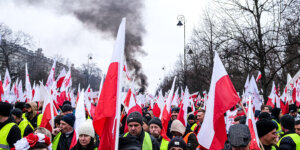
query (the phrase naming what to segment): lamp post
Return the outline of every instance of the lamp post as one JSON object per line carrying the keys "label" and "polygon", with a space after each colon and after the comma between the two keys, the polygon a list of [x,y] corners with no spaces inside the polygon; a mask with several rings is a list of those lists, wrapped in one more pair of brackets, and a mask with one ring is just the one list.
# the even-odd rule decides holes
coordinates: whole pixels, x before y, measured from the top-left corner
{"label": "lamp post", "polygon": [[185,45],[186,47],[185,36],[185,26],[186,20],[184,16],[185,15],[178,15],[177,18],[178,21],[177,26],[181,27],[182,25],[184,28],[184,47],[183,45],[184,53],[184,78],[183,76],[184,80],[184,87],[186,84],[186,50]]}
{"label": "lamp post", "polygon": [[86,84],[89,84],[90,68],[90,62],[89,64],[90,60],[94,59],[92,58],[92,54],[88,54],[88,59],[87,72],[87,78],[88,76],[87,80],[88,78],[87,82],[89,82]]}

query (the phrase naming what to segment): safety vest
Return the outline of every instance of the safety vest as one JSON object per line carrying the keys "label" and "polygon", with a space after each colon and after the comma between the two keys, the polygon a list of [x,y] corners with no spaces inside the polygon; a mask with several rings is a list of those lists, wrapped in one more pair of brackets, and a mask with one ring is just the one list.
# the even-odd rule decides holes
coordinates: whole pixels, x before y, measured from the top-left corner
{"label": "safety vest", "polygon": [[8,135],[11,129],[14,125],[17,125],[14,123],[9,123],[7,124],[3,127],[2,128],[0,131],[1,138],[0,139],[0,150],[9,150],[10,148],[10,147],[7,141]]}
{"label": "safety vest", "polygon": [[[142,150],[152,150],[152,143],[149,133],[145,132],[144,140],[143,141]],[[126,134],[122,137],[127,137],[128,133],[129,132],[125,133]]]}
{"label": "safety vest", "polygon": [[284,134],[284,133],[281,128],[281,125],[274,119],[271,120],[273,121],[277,124],[278,128],[276,131],[277,135],[280,136]]}
{"label": "safety vest", "polygon": [[194,131],[197,125],[197,123],[194,123],[191,128],[192,131]]}
{"label": "safety vest", "polygon": [[299,135],[295,133],[291,133],[291,134],[284,135],[278,142],[277,145],[279,148],[282,139],[286,137],[291,137],[294,142],[296,145],[296,150],[300,150],[300,136]]}
{"label": "safety vest", "polygon": [[31,130],[34,130],[33,126],[31,124],[27,119],[23,119],[19,124],[18,126],[21,132],[21,137],[23,138],[25,130],[28,125],[33,129]]}
{"label": "safety vest", "polygon": [[183,139],[187,145],[188,141],[189,136],[194,132],[189,132]]}
{"label": "safety vest", "polygon": [[[37,121],[37,128],[41,126],[40,125],[42,120],[43,114],[38,114]],[[22,116],[22,118],[28,120],[26,116],[26,113],[23,113]],[[33,125],[29,122],[31,126]]]}
{"label": "safety vest", "polygon": [[52,144],[53,144],[52,147],[53,150],[56,150],[60,139],[61,133],[60,131],[54,138]]}
{"label": "safety vest", "polygon": [[160,146],[160,150],[167,150],[168,148],[169,141],[168,141],[163,138],[162,137],[162,141]]}

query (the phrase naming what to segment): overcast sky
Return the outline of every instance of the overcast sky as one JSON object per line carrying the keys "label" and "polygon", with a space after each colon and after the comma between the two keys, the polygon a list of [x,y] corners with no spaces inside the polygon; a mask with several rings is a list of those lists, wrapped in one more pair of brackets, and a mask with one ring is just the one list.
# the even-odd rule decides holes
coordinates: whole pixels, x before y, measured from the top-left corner
{"label": "overcast sky", "polygon": [[[35,44],[33,51],[39,47],[43,48],[43,51],[46,57],[52,57],[57,54],[61,55],[68,59],[78,67],[83,63],[87,63],[89,52],[93,55],[92,61],[98,65],[105,73],[109,64],[113,48],[115,39],[109,38],[99,31],[90,30],[71,14],[60,14],[51,8],[41,8],[30,6],[16,4],[9,0],[0,0],[0,22],[3,22],[15,31],[20,30],[33,36]],[[177,15],[184,15],[186,19],[186,39],[188,39],[194,26],[197,26],[201,21],[203,10],[207,7],[206,0],[145,0],[145,8],[143,12],[144,20],[146,31],[143,48],[149,55],[137,58],[142,62],[144,72],[148,78],[149,85],[147,91],[153,95],[160,81],[169,71],[173,69],[178,56],[183,54],[183,28],[177,26]],[[164,65],[166,70],[161,70]]]}

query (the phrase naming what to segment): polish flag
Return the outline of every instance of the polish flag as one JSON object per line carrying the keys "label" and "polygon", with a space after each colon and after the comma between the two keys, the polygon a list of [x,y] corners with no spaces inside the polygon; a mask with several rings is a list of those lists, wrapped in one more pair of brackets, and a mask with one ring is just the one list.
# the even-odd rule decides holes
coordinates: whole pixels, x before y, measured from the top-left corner
{"label": "polish flag", "polygon": [[[54,119],[56,115],[57,117],[57,111],[54,105],[53,106],[53,101],[51,97],[52,96],[45,96],[46,98],[43,105],[43,112],[42,110],[43,116],[41,122],[40,127],[43,127],[47,129],[51,132],[54,127]],[[50,95],[50,93],[46,93],[49,95]]]}
{"label": "polish flag", "polygon": [[[76,108],[75,117],[76,119],[74,124],[74,128],[76,132],[77,133],[81,123],[85,122],[86,118],[86,116],[84,104],[84,93],[83,89],[80,93],[78,102]],[[79,135],[77,134],[76,135],[76,139],[78,139]]]}
{"label": "polish flag", "polygon": [[247,116],[247,120],[246,124],[248,125],[250,132],[251,136],[250,147],[251,150],[260,150],[259,145],[259,140],[256,126],[256,122],[254,116],[251,102],[251,98],[249,98],[249,107]]}
{"label": "polish flag", "polygon": [[71,67],[69,67],[69,69],[63,81],[60,91],[67,91],[69,87],[73,86],[72,85],[71,74]]}
{"label": "polish flag", "polygon": [[5,92],[9,92],[11,83],[11,78],[9,74],[8,69],[6,69],[5,75],[3,83],[4,92],[7,93]]}
{"label": "polish flag", "polygon": [[100,137],[100,141],[99,150],[117,150],[118,148],[120,117],[121,96],[121,92],[122,86],[121,87],[122,79],[123,68],[124,56],[125,32],[125,25],[127,19],[123,18],[121,23],[119,29],[112,57],[111,62],[108,69],[106,78],[104,82],[100,97],[97,105],[95,114],[93,122],[94,128],[96,132]]}
{"label": "polish flag", "polygon": [[63,69],[60,73],[58,77],[56,83],[57,81],[57,88],[60,88],[61,87],[63,82],[66,75],[66,72],[64,68]]}
{"label": "polish flag", "polygon": [[260,71],[259,70],[258,75],[256,79],[256,83],[257,82],[261,79],[262,76]]}
{"label": "polish flag", "polygon": [[266,104],[267,105],[272,106],[273,109],[275,107],[276,97],[277,97],[276,92],[276,88],[274,82],[273,83],[270,95],[268,96],[268,100]]}
{"label": "polish flag", "polygon": [[177,119],[182,122],[183,125],[187,126],[187,109],[189,105],[189,92],[187,87],[186,86],[185,90],[184,94],[185,93],[182,101],[182,105],[180,106],[180,110],[178,116],[178,118]]}
{"label": "polish flag", "polygon": [[162,94],[162,90],[160,90],[159,93],[158,98],[157,96],[156,103],[154,105],[153,110],[152,108],[153,114],[154,116],[159,118],[162,111],[165,103],[164,102],[164,98]]}
{"label": "polish flag", "polygon": [[[125,107],[127,109],[125,109],[127,113],[127,115],[129,115],[133,112],[137,111],[138,112],[142,115],[143,113],[142,114],[142,109],[136,102],[134,94],[131,92],[131,88],[130,88],[127,93],[126,97],[124,101]],[[127,121],[125,124],[124,133],[128,132],[128,130]]]}
{"label": "polish flag", "polygon": [[[174,89],[176,78],[175,76],[172,86],[172,87],[170,91],[166,102],[163,109],[162,113],[160,115],[160,119],[162,123],[162,126],[163,128],[161,132],[162,136],[166,135],[166,133],[168,128],[168,124],[171,116],[171,104],[173,96]],[[166,137],[167,141],[168,140],[170,139]]]}
{"label": "polish flag", "polygon": [[26,95],[27,101],[32,101],[32,89],[29,76],[27,65],[27,62],[25,65],[26,76],[25,77],[25,83]]}
{"label": "polish flag", "polygon": [[178,96],[178,89],[180,88],[177,88],[173,99],[171,105],[171,106],[175,106],[178,107],[179,106],[178,101],[179,97]]}
{"label": "polish flag", "polygon": [[209,94],[206,107],[206,113],[203,124],[202,123],[201,129],[197,136],[199,144],[207,149],[214,150],[219,150],[224,148],[224,144],[227,139],[226,129],[224,117],[224,113],[239,102],[240,100],[224,67],[216,51],[215,53],[214,64]]}
{"label": "polish flag", "polygon": [[47,88],[52,87],[52,86],[55,81],[55,73],[56,59],[55,59],[50,71],[46,84],[46,86]]}

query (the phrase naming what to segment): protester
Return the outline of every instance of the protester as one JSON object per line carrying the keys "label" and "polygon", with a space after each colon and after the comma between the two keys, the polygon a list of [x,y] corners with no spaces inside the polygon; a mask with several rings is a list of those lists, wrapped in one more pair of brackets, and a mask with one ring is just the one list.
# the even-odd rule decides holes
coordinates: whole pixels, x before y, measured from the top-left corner
{"label": "protester", "polygon": [[77,143],[72,149],[73,150],[96,150],[97,148],[95,146],[94,142],[95,136],[95,132],[93,127],[92,120],[88,119],[79,127],[78,132],[79,137]]}
{"label": "protester", "polygon": [[300,120],[297,120],[295,123],[295,131],[300,137]]}
{"label": "protester", "polygon": [[174,107],[173,109],[172,107],[171,113],[171,117],[169,122],[168,123],[167,136],[171,139],[173,136],[170,130],[172,122],[177,119],[178,114],[179,112],[179,108],[178,107]]}
{"label": "protester", "polygon": [[258,118],[258,120],[264,119],[271,120],[272,120],[270,113],[266,112],[261,112]]}
{"label": "protester", "polygon": [[65,115],[68,114],[73,113],[73,109],[71,105],[67,103],[62,106],[62,111],[61,115]]}
{"label": "protester", "polygon": [[202,125],[205,115],[205,110],[203,109],[201,109],[197,111],[196,119],[195,119],[197,123],[197,125],[194,130],[194,133],[197,134],[198,134]]}
{"label": "protester", "polygon": [[73,136],[75,136],[74,133],[74,128],[75,116],[72,114],[68,114],[64,116],[63,116],[61,121],[60,122],[60,127],[55,129],[54,129],[52,134],[55,136],[53,140],[53,144],[52,149],[55,150],[64,150],[69,149],[72,141]]}
{"label": "protester", "polygon": [[51,145],[52,147],[51,140],[48,136],[47,136],[43,134],[39,133],[35,134],[32,133],[27,136],[17,141],[14,145],[15,145],[15,149],[12,150],[51,150]]}
{"label": "protester", "polygon": [[38,114],[37,108],[38,110],[37,105],[37,103],[33,101],[31,102],[26,103],[24,107],[25,107],[26,114],[25,112],[22,116],[23,118],[28,120],[34,128],[36,128],[40,126],[42,119],[43,115],[39,113]]}
{"label": "protester", "polygon": [[190,130],[189,130],[178,120],[174,120],[171,126],[171,130],[172,134],[176,137],[182,137],[184,141],[187,145],[187,149],[190,150],[195,150],[198,146],[199,145],[198,142],[196,135]]}
{"label": "protester", "polygon": [[276,126],[274,122],[268,119],[261,119],[256,122],[257,130],[258,135],[261,142],[265,150],[271,150],[278,149],[278,147],[276,146],[278,139],[278,135],[276,133]]}
{"label": "protester", "polygon": [[295,121],[300,120],[300,115],[298,113],[297,106],[295,104],[291,104],[290,106],[289,104],[289,115],[291,115],[294,119]]}
{"label": "protester", "polygon": [[187,150],[187,146],[185,142],[184,142],[182,138],[178,137],[173,138],[169,143],[168,146],[168,150]]}
{"label": "protester", "polygon": [[63,115],[57,115],[54,120],[55,126],[54,128],[59,128],[61,119],[62,119]]}
{"label": "protester", "polygon": [[270,113],[270,107],[267,105],[261,105],[261,113],[264,112]]}
{"label": "protester", "polygon": [[48,129],[41,127],[37,128],[36,128],[34,132],[34,134],[36,134],[40,133],[45,135],[51,139],[52,139],[52,135],[50,131]]}
{"label": "protester", "polygon": [[[134,139],[137,141],[134,143],[141,143],[142,149],[145,149],[146,147],[154,150],[159,150],[159,144],[155,138],[151,135],[143,130],[142,125],[143,125],[142,116],[139,112],[136,111],[129,114],[129,115],[127,118],[128,132],[121,136],[127,138],[120,138],[120,142],[122,140],[126,140],[130,141],[130,140]],[[122,145],[121,144],[120,149],[124,149],[124,147],[122,147],[127,145]],[[130,144],[129,146],[131,146]]]}
{"label": "protester", "polygon": [[144,116],[143,118],[143,127],[144,131],[148,132],[149,134],[149,125],[148,121]]}
{"label": "protester", "polygon": [[194,131],[197,125],[196,121],[195,123],[195,118],[193,114],[189,114],[191,115],[188,115],[188,125],[192,131]]}
{"label": "protester", "polygon": [[154,119],[153,117],[149,123],[150,127],[150,134],[158,141],[160,146],[160,150],[167,150],[168,144],[169,142],[163,138],[161,134],[162,128],[162,124],[160,119],[156,117],[154,117]]}
{"label": "protester", "polygon": [[22,118],[22,112],[19,108],[15,108],[17,109],[12,110],[11,115],[14,119],[20,129],[21,133],[21,136],[22,138],[28,135],[33,132],[34,129],[30,122],[27,120]]}
{"label": "protester", "polygon": [[296,149],[296,150],[300,149],[300,138],[298,134],[296,134],[294,129],[295,125],[295,121],[293,117],[289,115],[285,114],[281,119],[281,124],[282,130],[284,133],[280,140],[278,141],[277,146],[280,148],[278,149],[283,149],[285,150],[290,149],[288,150]]}
{"label": "protester", "polygon": [[19,128],[16,123],[15,124],[13,120],[10,116],[10,111],[12,107],[9,103],[4,102],[0,102],[0,149],[9,149],[14,147],[14,143],[20,139],[21,139],[21,132]]}
{"label": "protester", "polygon": [[237,125],[232,125],[229,130],[228,139],[229,143],[232,148],[232,150],[249,150],[251,138],[251,135],[248,126],[243,124],[235,124]]}
{"label": "protester", "polygon": [[281,109],[279,108],[273,108],[271,111],[271,115],[272,121],[276,124],[277,128],[276,126],[277,130],[276,131],[279,136],[280,136],[285,133],[282,132],[282,131],[281,127],[280,122]]}

